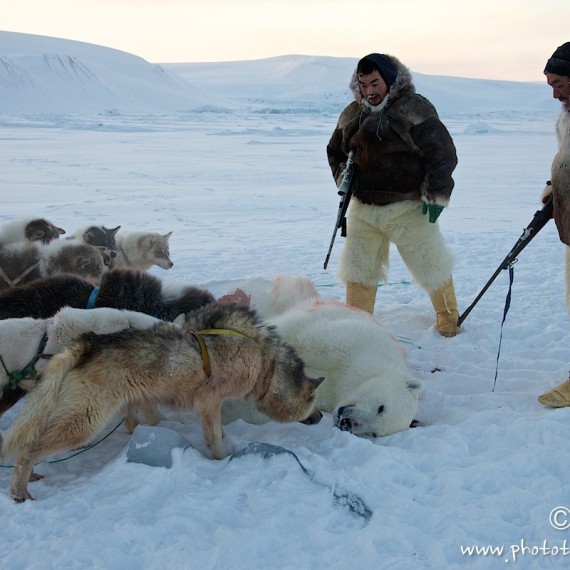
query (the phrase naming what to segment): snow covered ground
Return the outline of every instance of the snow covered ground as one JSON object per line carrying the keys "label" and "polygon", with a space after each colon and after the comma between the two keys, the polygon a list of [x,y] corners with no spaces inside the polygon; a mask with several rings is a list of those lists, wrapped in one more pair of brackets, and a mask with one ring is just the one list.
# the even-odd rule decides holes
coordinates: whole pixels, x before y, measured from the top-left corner
{"label": "snow covered ground", "polygon": [[[493,390],[502,315],[508,284],[507,273],[501,274],[469,316],[459,337],[444,339],[433,330],[434,315],[427,295],[414,284],[394,249],[389,282],[379,289],[375,315],[403,342],[413,374],[423,382],[417,428],[371,441],[335,429],[329,414],[317,425],[249,425],[240,420],[226,426],[226,446],[234,453],[252,442],[268,442],[294,452],[309,474],[289,454],[215,461],[208,458],[199,425],[191,414],[170,414],[163,424],[189,439],[191,448],[174,451],[171,469],[126,462],[128,435],[122,426],[96,447],[66,461],[38,465],[44,479],[29,486],[36,500],[16,506],[7,495],[12,470],[0,466],[0,507],[3,523],[2,568],[188,569],[475,568],[550,568],[567,566],[570,555],[570,503],[566,489],[570,459],[570,411],[545,409],[535,398],[567,377],[570,366],[570,322],[564,306],[563,251],[551,222],[521,254],[515,268],[512,303],[505,323],[496,386]],[[0,115],[0,184],[2,191],[0,222],[31,215],[44,216],[71,232],[91,221],[123,230],[171,231],[172,270],[152,270],[160,278],[195,283],[222,292],[245,279],[262,281],[284,273],[310,275],[323,296],[342,300],[345,293],[335,274],[343,238],[338,237],[328,271],[321,269],[333,229],[338,203],[324,150],[344,100],[307,109],[260,86],[261,96],[253,106],[247,81],[240,88],[214,66],[198,81],[216,96],[215,111],[206,112],[211,99],[193,99],[194,105],[152,111],[128,108],[129,82],[113,87],[116,98],[100,103],[96,89],[84,92],[85,111],[58,99],[59,110],[47,104],[55,95],[37,96],[35,110],[22,91],[4,92],[6,114]],[[451,205],[441,216],[441,226],[456,256],[455,283],[461,310],[469,305],[534,216],[556,147],[553,127],[560,107],[544,85],[418,76],[437,96],[437,106],[454,138],[460,158]],[[10,49],[10,37],[0,34],[0,56],[26,51],[43,59],[44,38]],[[83,60],[97,61],[106,77],[121,75],[117,61],[86,45]],[[373,513],[370,518],[360,516],[335,499],[335,491],[359,498]],[[310,68],[286,90],[300,101],[328,99],[303,92]],[[0,430],[7,430],[18,408],[0,418]],[[69,53],[67,42],[53,42],[50,53]],[[341,99],[348,80],[347,74],[335,74]],[[191,79],[166,65],[180,86]],[[244,72],[268,62],[249,62]],[[41,85],[45,67],[32,78]],[[142,98],[144,82],[132,88]],[[150,94],[156,84],[147,76]],[[122,74],[134,70],[127,61]]]}

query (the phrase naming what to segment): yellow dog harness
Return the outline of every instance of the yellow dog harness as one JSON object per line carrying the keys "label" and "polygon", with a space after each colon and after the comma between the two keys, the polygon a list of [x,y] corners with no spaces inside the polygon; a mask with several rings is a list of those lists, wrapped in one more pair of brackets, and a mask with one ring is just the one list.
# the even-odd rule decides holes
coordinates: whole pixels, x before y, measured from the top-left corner
{"label": "yellow dog harness", "polygon": [[199,344],[203,363],[203,370],[207,377],[210,377],[211,373],[211,367],[209,355],[207,348],[202,336],[209,335],[231,335],[249,338],[248,336],[238,331],[230,329],[207,329],[199,331],[191,331],[191,334],[195,337]]}

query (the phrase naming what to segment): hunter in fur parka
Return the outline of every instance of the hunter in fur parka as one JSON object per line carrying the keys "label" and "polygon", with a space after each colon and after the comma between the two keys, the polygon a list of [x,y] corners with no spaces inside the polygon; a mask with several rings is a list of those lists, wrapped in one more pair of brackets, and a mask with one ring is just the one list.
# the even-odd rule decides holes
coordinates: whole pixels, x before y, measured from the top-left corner
{"label": "hunter in fur parka", "polygon": [[457,164],[456,150],[451,137],[432,104],[416,92],[409,70],[396,58],[388,54],[372,53],[360,59],[352,76],[350,84],[355,100],[342,111],[327,147],[328,162],[337,185],[342,180],[349,154],[353,157],[352,195],[346,221],[346,237],[340,259],[338,276],[346,285],[346,303],[374,315],[378,282],[387,282],[390,244],[395,244],[415,283],[428,292],[436,313],[436,329],[442,336],[451,337],[459,333],[457,302],[452,278],[453,256],[443,239],[437,219],[448,203],[454,186],[452,174]]}
{"label": "hunter in fur parka", "polygon": [[452,173],[457,164],[456,150],[450,134],[439,118],[435,108],[426,98],[416,93],[409,70],[395,56],[390,56],[396,70],[396,76],[385,99],[376,107],[370,106],[360,91],[356,69],[349,85],[356,99],[343,110],[327,147],[328,160],[335,180],[339,179],[345,166],[349,150],[355,150],[354,162],[358,183],[354,195],[363,203],[381,206],[405,200],[421,200],[447,207],[454,184]]}
{"label": "hunter in fur parka", "polygon": [[[558,152],[554,158],[551,169],[551,184],[547,186],[543,192],[542,199],[544,204],[552,193],[553,203],[553,215],[560,239],[564,243],[566,307],[570,314],[570,42],[566,42],[557,48],[547,61],[544,70],[547,83],[552,89],[552,96],[562,104],[561,113],[557,122],[556,131],[558,142]],[[570,407],[570,377],[549,391],[540,395],[537,400],[543,405],[554,408]]]}

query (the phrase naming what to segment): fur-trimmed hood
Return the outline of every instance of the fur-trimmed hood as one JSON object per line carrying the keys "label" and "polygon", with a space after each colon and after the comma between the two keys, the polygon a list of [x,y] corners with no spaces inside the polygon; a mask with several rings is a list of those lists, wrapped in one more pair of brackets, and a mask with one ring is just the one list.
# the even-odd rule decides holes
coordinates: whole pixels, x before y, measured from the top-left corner
{"label": "fur-trimmed hood", "polygon": [[435,108],[428,99],[417,93],[409,69],[396,58],[389,55],[397,72],[387,94],[379,105],[371,106],[361,93],[355,68],[350,84],[355,99],[341,113],[327,147],[327,156],[334,179],[339,183],[350,150],[355,152],[354,162],[357,182],[354,196],[364,203],[380,206],[407,200],[421,201],[447,207],[454,184],[452,173],[457,163],[456,149],[449,133],[441,121]]}
{"label": "fur-trimmed hood", "polygon": [[[405,93],[415,93],[416,91],[409,68],[402,63],[394,55],[386,54],[392,61],[397,71],[396,78],[390,88],[387,96],[390,100],[396,98]],[[358,80],[356,67],[350,80],[349,87],[353,94],[355,101],[369,108],[370,108],[365,99],[363,99]]]}

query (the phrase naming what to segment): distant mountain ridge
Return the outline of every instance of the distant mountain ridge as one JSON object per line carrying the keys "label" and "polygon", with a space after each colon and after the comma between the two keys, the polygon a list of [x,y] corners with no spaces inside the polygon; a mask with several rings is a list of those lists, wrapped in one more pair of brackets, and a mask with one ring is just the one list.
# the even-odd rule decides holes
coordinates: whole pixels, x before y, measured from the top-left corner
{"label": "distant mountain ridge", "polygon": [[[222,77],[228,86],[224,91],[224,96],[234,99],[242,104],[260,108],[265,106],[269,111],[273,105],[323,110],[337,112],[353,99],[348,85],[357,62],[357,58],[342,58],[319,56],[288,55],[259,60],[231,62],[162,64],[167,69],[174,71],[192,84],[199,84],[215,91]],[[427,75],[411,71],[417,91],[429,98],[441,114],[446,116],[499,112],[503,113],[554,112],[551,91],[546,83],[516,82]]]}
{"label": "distant mountain ridge", "polygon": [[[0,113],[23,114],[50,113],[117,113],[126,114],[218,111],[222,112],[309,113],[338,113],[352,98],[347,85],[357,59],[320,56],[288,55],[259,60],[209,63],[152,64],[138,56],[114,49],[82,42],[49,37],[0,31]],[[500,112],[525,113],[544,112],[555,113],[547,84],[486,80],[424,75],[412,72],[417,89],[434,103],[442,116]]]}
{"label": "distant mountain ridge", "polygon": [[2,103],[0,111],[6,113],[90,113],[114,110],[125,113],[155,113],[200,107],[204,102],[206,96],[198,93],[179,76],[158,65],[152,64],[139,57],[121,51],[76,41],[10,32],[0,32],[0,99]]}

